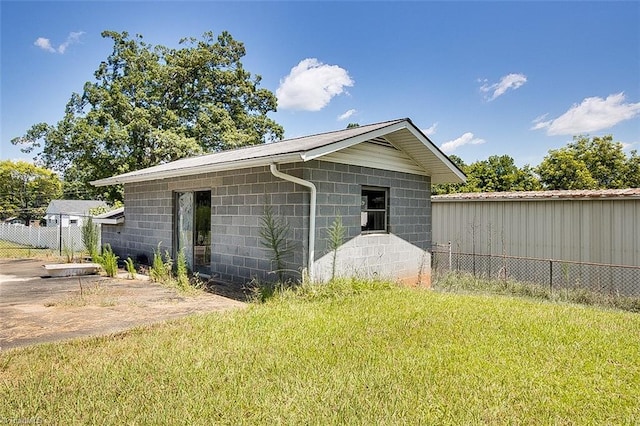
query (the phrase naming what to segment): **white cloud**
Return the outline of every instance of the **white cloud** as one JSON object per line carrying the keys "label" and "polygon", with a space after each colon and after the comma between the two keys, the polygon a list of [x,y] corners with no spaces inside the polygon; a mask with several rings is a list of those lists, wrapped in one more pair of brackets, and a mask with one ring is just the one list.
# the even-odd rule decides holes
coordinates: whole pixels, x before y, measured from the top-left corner
{"label": "white cloud", "polygon": [[355,114],[357,112],[356,109],[350,109],[338,117],[338,120],[341,121],[345,120],[349,118]]}
{"label": "white cloud", "polygon": [[465,145],[474,145],[481,144],[485,143],[485,140],[479,138],[475,138],[473,133],[467,132],[458,138],[444,143],[441,146],[442,151],[446,153],[450,153],[454,151],[458,148]]}
{"label": "white cloud", "polygon": [[612,127],[621,122],[635,117],[640,115],[640,103],[625,103],[625,97],[623,93],[609,95],[606,99],[595,97],[586,98],[579,104],[574,104],[570,109],[560,116],[554,119],[545,121],[547,114],[539,117],[533,120],[534,125],[530,130],[546,129],[547,135],[573,135],[592,132],[605,129]]}
{"label": "white cloud", "polygon": [[69,45],[77,43],[79,43],[79,38],[85,33],[83,32],[71,32],[64,43],[61,44],[58,48],[58,52],[62,54],[64,54]]}
{"label": "white cloud", "polygon": [[37,46],[44,50],[54,53],[57,51],[52,47],[49,39],[41,37],[40,37],[33,44]]}
{"label": "white cloud", "polygon": [[501,78],[499,82],[492,84],[488,84],[486,79],[481,82],[485,83],[479,88],[483,93],[492,93],[486,97],[488,101],[491,101],[507,92],[509,89],[514,90],[519,88],[527,82],[527,77],[523,74],[517,74],[511,73]]}
{"label": "white cloud", "polygon": [[346,70],[336,65],[326,65],[314,58],[307,58],[291,69],[290,73],[281,81],[276,93],[279,107],[283,109],[318,111],[325,107],[333,97],[345,93],[345,88],[353,86],[354,82]]}
{"label": "white cloud", "polygon": [[423,133],[427,136],[431,136],[435,134],[438,125],[437,121],[430,126],[430,127],[425,129],[421,129],[422,133]]}
{"label": "white cloud", "polygon": [[56,48],[52,45],[50,39],[42,37],[39,37],[33,44],[37,46],[42,49],[52,53],[57,53],[64,54],[69,46],[73,44],[79,43],[81,35],[86,34],[83,32],[71,32],[68,36],[66,40]]}

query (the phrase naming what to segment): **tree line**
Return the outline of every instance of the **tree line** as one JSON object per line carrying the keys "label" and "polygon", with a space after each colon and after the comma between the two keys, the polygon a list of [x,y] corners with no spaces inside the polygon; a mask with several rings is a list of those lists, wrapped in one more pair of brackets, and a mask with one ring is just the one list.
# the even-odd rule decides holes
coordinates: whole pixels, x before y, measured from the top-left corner
{"label": "tree line", "polygon": [[244,70],[241,60],[246,54],[244,45],[225,31],[216,37],[211,31],[199,38],[180,39],[179,49],[145,43],[141,35],[131,36],[126,32],[103,31],[102,36],[113,41],[113,52],[97,66],[93,80],[85,83],[81,93],[73,93],[66,106],[63,118],[57,124],[39,123],[34,125],[23,135],[11,141],[27,153],[37,151],[36,160],[39,164],[58,173],[67,186],[92,197],[110,201],[123,200],[122,187],[95,188],[89,184],[93,181],[194,155],[281,139],[284,133],[283,127],[266,115],[277,108],[274,93],[260,87],[261,77]]}
{"label": "tree line", "polygon": [[467,176],[467,182],[463,184],[442,184],[433,186],[433,194],[440,194],[466,192],[494,192],[517,191],[554,190],[606,189],[635,188],[640,186],[640,157],[635,149],[627,155],[624,151],[622,143],[614,141],[613,136],[593,137],[580,135],[574,137],[572,142],[561,148],[550,150],[537,167],[526,165],[520,168],[516,166],[513,158],[507,155],[494,155],[485,160],[477,161],[468,165],[458,156],[453,155],[449,157]]}
{"label": "tree line", "polygon": [[[85,83],[81,92],[72,94],[64,110],[63,118],[56,124],[38,123],[11,141],[27,153],[35,153],[35,163],[0,161],[0,219],[17,216],[26,221],[41,216],[49,201],[56,198],[104,200],[113,204],[124,200],[121,186],[98,188],[91,185],[92,181],[191,156],[278,140],[284,136],[284,128],[266,115],[277,110],[277,101],[274,93],[260,87],[261,77],[244,69],[241,61],[246,53],[244,45],[225,31],[216,37],[211,31],[199,38],[181,39],[178,49],[144,43],[142,35],[131,36],[126,32],[103,31],[102,36],[113,41],[113,51],[97,66],[93,80]],[[467,165],[456,155],[449,157],[468,177],[467,183],[458,185],[434,185],[433,193],[557,189],[583,189],[640,187],[640,158],[635,150],[628,157],[612,136],[598,137],[578,136],[566,147],[550,151],[539,166],[518,168],[508,155],[490,157]],[[357,127],[358,123],[350,123],[348,127]]]}

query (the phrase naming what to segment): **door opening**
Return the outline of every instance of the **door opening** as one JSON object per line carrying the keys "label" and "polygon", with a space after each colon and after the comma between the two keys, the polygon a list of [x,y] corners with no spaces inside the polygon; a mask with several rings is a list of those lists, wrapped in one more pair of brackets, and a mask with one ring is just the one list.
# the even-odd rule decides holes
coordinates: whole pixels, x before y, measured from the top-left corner
{"label": "door opening", "polygon": [[210,275],[211,247],[211,191],[197,191],[193,192],[181,192],[176,194],[176,249],[175,258],[181,250],[184,252],[189,270],[203,274]]}

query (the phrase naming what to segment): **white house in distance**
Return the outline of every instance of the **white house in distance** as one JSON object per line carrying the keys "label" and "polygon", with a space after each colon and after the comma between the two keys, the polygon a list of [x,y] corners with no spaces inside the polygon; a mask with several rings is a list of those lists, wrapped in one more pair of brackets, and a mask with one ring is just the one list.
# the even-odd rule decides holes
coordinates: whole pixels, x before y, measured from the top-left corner
{"label": "white house in distance", "polygon": [[82,226],[84,219],[90,215],[90,210],[99,207],[108,207],[104,201],[94,200],[52,200],[48,206],[45,214],[46,226],[57,226],[62,225],[62,227],[77,226]]}

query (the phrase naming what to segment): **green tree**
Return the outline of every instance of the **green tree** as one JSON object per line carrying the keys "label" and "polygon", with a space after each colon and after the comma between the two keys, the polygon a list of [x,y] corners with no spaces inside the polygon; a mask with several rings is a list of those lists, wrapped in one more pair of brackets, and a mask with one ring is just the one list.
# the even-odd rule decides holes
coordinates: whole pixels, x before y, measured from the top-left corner
{"label": "green tree", "polygon": [[542,183],[546,189],[611,189],[637,186],[640,180],[638,176],[638,159],[636,151],[632,152],[629,159],[624,152],[622,143],[614,142],[611,135],[600,137],[581,136],[574,136],[574,140],[565,147],[555,150],[550,150],[537,169]]}
{"label": "green tree", "polygon": [[628,169],[627,178],[627,183],[628,187],[635,188],[640,188],[640,157],[635,149],[630,154],[630,156],[627,162]]}
{"label": "green tree", "polygon": [[562,148],[557,150],[550,150],[548,154],[537,168],[540,179],[545,189],[554,190],[593,189],[597,187],[597,183],[590,173],[583,161],[577,158],[574,152],[567,148]]}
{"label": "green tree", "polygon": [[23,220],[28,224],[30,220],[42,218],[50,201],[60,197],[62,185],[59,176],[52,171],[24,161],[18,161],[2,160],[0,164],[0,220],[15,216]]}
{"label": "green tree", "polygon": [[493,192],[516,191],[527,191],[540,189],[540,183],[533,169],[528,164],[521,168],[517,167],[513,158],[507,155],[497,156],[498,155],[491,156],[486,160],[477,161],[469,165],[465,165],[459,157],[453,155],[449,157],[467,176],[467,182],[464,184],[451,184],[439,185],[433,193],[474,192]]}
{"label": "green tree", "polygon": [[191,38],[181,40],[179,49],[146,44],[140,35],[132,38],[125,32],[104,31],[101,36],[113,40],[113,51],[94,73],[95,81],[85,83],[82,94],[73,93],[66,107],[63,119],[55,125],[37,123],[22,136],[13,139],[12,143],[22,145],[25,152],[42,149],[38,156],[45,165],[61,173],[67,182],[81,182],[84,189],[70,183],[67,188],[95,197],[100,194],[113,201],[123,198],[120,187],[94,188],[89,185],[90,181],[171,161],[188,156],[282,139],[283,128],[268,117],[268,113],[276,110],[276,98],[269,90],[259,88],[261,77],[250,73],[243,68],[241,60],[245,53],[245,46],[225,31],[216,38],[212,32],[205,33],[200,40]]}

